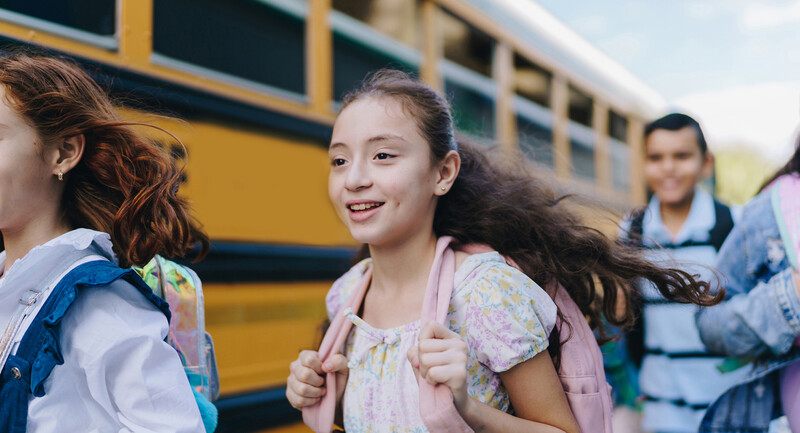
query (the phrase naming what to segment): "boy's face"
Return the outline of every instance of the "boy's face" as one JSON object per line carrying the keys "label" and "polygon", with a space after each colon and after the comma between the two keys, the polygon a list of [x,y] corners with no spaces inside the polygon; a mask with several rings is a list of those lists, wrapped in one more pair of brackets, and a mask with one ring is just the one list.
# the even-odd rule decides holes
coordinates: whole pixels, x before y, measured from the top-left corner
{"label": "boy's face", "polygon": [[689,126],[675,131],[660,129],[655,130],[645,140],[645,151],[644,176],[649,187],[664,205],[672,206],[685,204],[692,199],[695,186],[699,181],[711,174],[712,166],[712,159],[709,153],[703,154],[699,145],[696,131]]}

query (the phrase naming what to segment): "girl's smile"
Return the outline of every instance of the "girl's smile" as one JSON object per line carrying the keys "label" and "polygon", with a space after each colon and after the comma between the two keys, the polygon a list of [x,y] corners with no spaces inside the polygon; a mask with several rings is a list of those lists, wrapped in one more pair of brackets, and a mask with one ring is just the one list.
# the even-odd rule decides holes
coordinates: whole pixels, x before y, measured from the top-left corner
{"label": "girl's smile", "polygon": [[369,201],[355,201],[347,204],[347,206],[350,212],[350,219],[355,222],[362,222],[367,220],[377,213],[379,208],[384,204],[383,202]]}

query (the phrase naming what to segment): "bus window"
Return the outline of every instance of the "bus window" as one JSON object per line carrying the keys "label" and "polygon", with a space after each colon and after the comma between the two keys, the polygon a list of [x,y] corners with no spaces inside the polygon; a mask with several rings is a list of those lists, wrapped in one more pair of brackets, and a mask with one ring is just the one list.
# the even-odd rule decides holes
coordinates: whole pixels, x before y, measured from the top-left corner
{"label": "bus window", "polygon": [[609,136],[624,143],[628,142],[627,141],[627,136],[628,122],[626,118],[612,109],[613,110],[609,110],[608,122],[608,126]]}
{"label": "bus window", "polygon": [[570,85],[569,90],[569,104],[568,108],[569,118],[569,130],[571,154],[571,160],[575,177],[587,180],[595,180],[594,143],[594,132],[592,128],[593,104],[592,97]]}
{"label": "bus window", "polygon": [[514,55],[514,85],[517,94],[543,107],[549,107],[552,77],[552,73],[537,65],[518,54]]}
{"label": "bus window", "polygon": [[[112,49],[116,49],[116,42],[115,38],[117,17],[116,0],[79,0],[65,1],[0,0],[0,19],[11,22],[15,22],[33,28],[103,46]],[[102,39],[93,39],[98,36]]]}
{"label": "bus window", "polygon": [[612,137],[609,141],[609,149],[611,161],[612,183],[613,188],[618,190],[627,192],[630,188],[629,163],[629,148],[627,144]]}
{"label": "bus window", "polygon": [[[345,94],[357,87],[369,73],[384,68],[389,68],[402,70],[416,77],[418,68],[418,60],[412,60],[402,55],[392,54],[375,46],[363,39],[353,38],[338,32],[333,33],[333,81],[335,100],[340,101]],[[419,55],[412,55],[412,59],[418,59]]]}
{"label": "bus window", "polygon": [[572,120],[569,125],[569,129],[571,156],[571,160],[574,171],[572,172],[576,178],[592,181],[596,178],[595,168],[594,131],[590,128]]}
{"label": "bus window", "polygon": [[445,94],[451,102],[454,121],[457,130],[478,139],[493,139],[495,135],[495,103],[491,93],[483,92],[467,83],[446,77],[444,83]]}
{"label": "bus window", "polygon": [[494,41],[491,37],[465,21],[442,8],[440,23],[443,38],[444,58],[442,62],[442,70],[445,94],[451,101],[456,129],[479,140],[487,139],[492,140],[495,136],[495,100],[498,88],[492,78],[492,61]]}
{"label": "bus window", "polygon": [[552,131],[553,119],[552,113],[549,109],[552,75],[553,74],[515,52],[514,59],[514,87],[515,91],[514,110],[517,114],[517,131],[519,145],[524,154],[533,161],[551,168],[554,168]]}
{"label": "bus window", "polygon": [[[421,57],[417,50],[397,40],[362,20],[375,16],[368,11],[383,10],[376,5],[363,10],[356,8],[346,1],[336,1],[333,6],[347,6],[344,10],[357,15],[358,18],[337,10],[331,11],[330,20],[333,33],[333,88],[335,101],[340,101],[345,94],[358,86],[369,73],[384,68],[398,69],[409,73],[413,76],[417,75]],[[360,4],[364,2],[354,2]]]}
{"label": "bus window", "polygon": [[608,129],[610,138],[609,145],[609,149],[611,160],[612,184],[613,188],[622,191],[629,191],[630,187],[629,170],[629,148],[627,144],[627,139],[628,123],[627,118],[613,110],[609,110]]}
{"label": "bus window", "polygon": [[280,2],[262,1],[258,2],[237,0],[155,0],[154,4],[153,35],[154,63],[181,69],[224,82],[275,94],[293,99],[301,99],[305,92],[305,2],[297,0]]}
{"label": "bus window", "polygon": [[441,20],[445,59],[462,66],[486,77],[492,77],[492,60],[494,41],[491,37],[468,23],[446,11],[442,9]]}
{"label": "bus window", "polygon": [[585,126],[592,127],[593,101],[591,97],[585,93],[569,85],[569,119]]}
{"label": "bus window", "polygon": [[524,154],[530,159],[542,165],[552,168],[554,167],[553,153],[552,134],[551,128],[542,127],[541,125],[531,121],[526,117],[517,115],[517,125],[519,145]]}
{"label": "bus window", "polygon": [[368,25],[372,28],[410,47],[418,48],[420,41],[419,34],[418,1],[398,1],[390,2],[375,0],[332,0],[333,9],[349,16]]}

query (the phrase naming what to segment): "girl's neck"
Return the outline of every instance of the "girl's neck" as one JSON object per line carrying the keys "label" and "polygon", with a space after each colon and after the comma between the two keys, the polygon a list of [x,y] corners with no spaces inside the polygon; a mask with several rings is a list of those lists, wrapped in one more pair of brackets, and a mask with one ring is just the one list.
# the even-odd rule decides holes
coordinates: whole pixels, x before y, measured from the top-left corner
{"label": "girl's neck", "polygon": [[406,287],[418,287],[421,294],[425,292],[426,284],[435,255],[436,238],[432,230],[413,235],[399,244],[388,246],[370,246],[370,253],[373,265],[373,275],[370,290],[382,292],[387,295],[399,294]]}
{"label": "girl's neck", "polygon": [[5,276],[12,265],[19,259],[25,256],[36,246],[42,245],[55,238],[67,233],[70,229],[56,218],[38,218],[31,221],[22,228],[17,230],[6,230],[2,232],[4,248],[6,253],[6,257],[2,275]]}

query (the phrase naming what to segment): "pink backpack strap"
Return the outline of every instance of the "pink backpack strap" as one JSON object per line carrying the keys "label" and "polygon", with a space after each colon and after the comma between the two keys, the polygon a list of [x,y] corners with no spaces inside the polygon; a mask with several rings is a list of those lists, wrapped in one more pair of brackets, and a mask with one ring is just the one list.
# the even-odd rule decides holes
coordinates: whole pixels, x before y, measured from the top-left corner
{"label": "pink backpack strap", "polygon": [[[421,317],[422,324],[432,320],[444,325],[447,316],[452,292],[455,269],[455,259],[453,251],[448,247],[453,239],[449,237],[442,237],[437,242],[436,253],[427,285]],[[473,433],[454,406],[452,393],[445,384],[432,385],[424,380],[418,380],[421,419],[431,433]],[[323,363],[332,355],[340,352],[352,327],[352,323],[345,317],[349,309],[354,312],[359,310],[372,276],[372,269],[368,268],[357,287],[336,315],[324,337],[319,352],[320,359]],[[334,373],[327,373],[325,382],[326,392],[317,404],[303,408],[303,422],[317,433],[328,433],[332,431],[336,407],[336,379]]]}
{"label": "pink backpack strap", "polygon": [[572,412],[582,432],[598,432],[611,433],[612,404],[610,394],[610,387],[606,381],[601,350],[591,329],[584,315],[565,289],[560,284],[556,290],[555,303],[567,325],[558,327],[562,333],[570,332],[569,339],[561,345],[559,376]]}
{"label": "pink backpack strap", "polygon": [[793,175],[784,175],[775,180],[771,186],[771,200],[773,211],[790,265],[796,270],[800,270],[800,177]]}
{"label": "pink backpack strap", "polygon": [[[446,320],[453,288],[455,269],[455,253],[448,247],[454,239],[446,236],[438,239],[436,249],[436,254],[427,285],[420,322],[424,324],[432,320],[444,325]],[[472,433],[473,431],[460,415],[454,405],[452,393],[445,384],[430,385],[427,381],[418,378],[419,392],[420,414],[423,422],[431,433]]]}
{"label": "pink backpack strap", "polygon": [[[340,353],[352,327],[352,322],[345,317],[349,309],[355,312],[359,310],[372,276],[372,267],[370,266],[366,271],[353,292],[342,305],[326,332],[318,352],[321,363],[327,361],[332,355]],[[336,408],[336,373],[327,373],[325,380],[326,392],[319,402],[311,406],[303,407],[302,412],[304,423],[317,433],[329,433],[333,431]]]}

